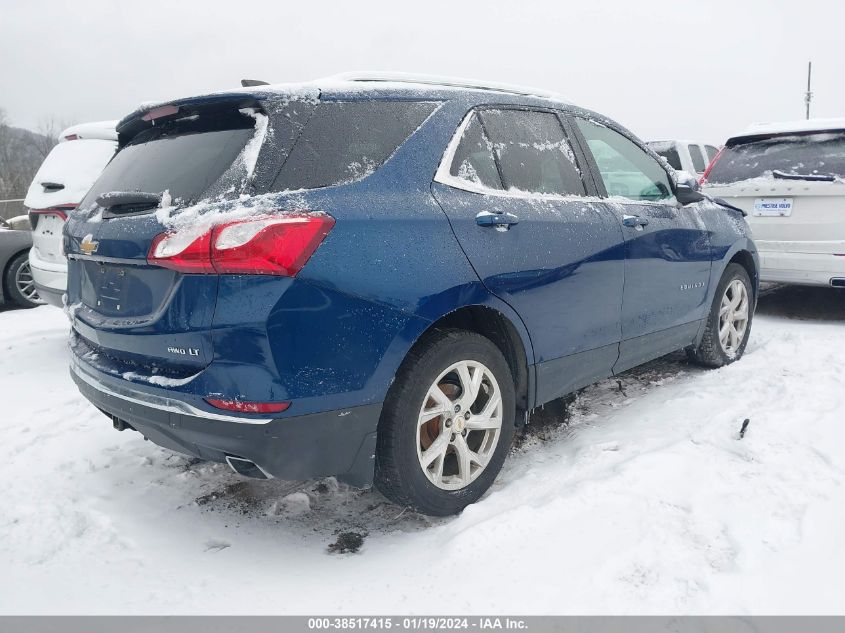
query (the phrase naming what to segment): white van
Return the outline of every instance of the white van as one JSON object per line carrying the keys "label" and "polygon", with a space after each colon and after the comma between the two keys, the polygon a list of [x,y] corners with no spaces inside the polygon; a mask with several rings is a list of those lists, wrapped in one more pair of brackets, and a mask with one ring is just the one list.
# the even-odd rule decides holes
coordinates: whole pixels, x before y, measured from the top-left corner
{"label": "white van", "polygon": [[47,156],[35,176],[28,190],[24,203],[28,211],[31,224],[33,245],[29,255],[30,266],[38,295],[48,303],[61,307],[67,284],[67,262],[62,250],[62,231],[68,212],[77,206],[114,154],[117,146],[116,120],[75,125],[63,131],[59,142]]}
{"label": "white van", "polygon": [[710,166],[704,176],[703,189],[708,195],[722,198],[745,211],[761,258],[761,280],[785,283],[845,287],[845,118],[806,120],[752,125],[742,133],[728,139],[724,148]]}

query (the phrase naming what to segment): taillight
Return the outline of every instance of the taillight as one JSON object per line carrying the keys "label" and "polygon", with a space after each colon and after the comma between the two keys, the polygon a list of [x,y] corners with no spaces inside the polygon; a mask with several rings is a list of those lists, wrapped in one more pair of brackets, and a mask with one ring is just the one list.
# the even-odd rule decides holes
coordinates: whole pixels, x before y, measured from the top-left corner
{"label": "taillight", "polygon": [[148,256],[148,263],[186,273],[246,274],[296,276],[334,225],[334,219],[327,215],[296,215],[263,216],[223,223],[197,235],[188,231],[163,233],[154,238]]}
{"label": "taillight", "polygon": [[709,174],[717,161],[721,156],[725,149],[724,145],[719,150],[710,162],[704,172],[699,181],[699,184],[704,184],[706,181]]}
{"label": "taillight", "polygon": [[76,204],[64,204],[59,206],[42,209],[30,209],[28,214],[33,231],[37,227],[38,220],[41,216],[54,215],[58,217],[63,221],[67,221],[67,214],[77,206]]}
{"label": "taillight", "polygon": [[245,413],[277,413],[282,412],[289,408],[291,402],[249,402],[238,400],[233,400],[210,398],[205,398],[206,402],[219,409]]}

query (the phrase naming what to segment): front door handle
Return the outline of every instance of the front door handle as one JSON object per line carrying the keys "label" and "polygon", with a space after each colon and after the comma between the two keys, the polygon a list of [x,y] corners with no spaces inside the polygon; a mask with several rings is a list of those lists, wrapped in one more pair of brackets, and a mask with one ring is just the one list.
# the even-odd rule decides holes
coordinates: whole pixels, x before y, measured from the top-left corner
{"label": "front door handle", "polygon": [[635,215],[629,215],[625,214],[627,215],[623,215],[623,225],[627,227],[642,227],[648,225],[649,222],[647,218],[642,217]]}
{"label": "front door handle", "polygon": [[505,228],[518,223],[518,218],[515,214],[498,211],[494,212],[482,211],[476,215],[476,222],[479,226],[486,227],[505,227]]}

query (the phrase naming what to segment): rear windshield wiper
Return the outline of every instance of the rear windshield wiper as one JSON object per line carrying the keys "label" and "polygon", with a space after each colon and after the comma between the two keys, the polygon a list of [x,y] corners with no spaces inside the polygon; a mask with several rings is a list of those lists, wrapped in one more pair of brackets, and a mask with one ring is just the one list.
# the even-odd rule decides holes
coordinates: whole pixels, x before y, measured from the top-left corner
{"label": "rear windshield wiper", "polygon": [[774,178],[792,180],[821,181],[828,182],[832,182],[836,180],[836,176],[832,174],[804,174],[784,172],[779,170],[774,170],[772,174]]}
{"label": "rear windshield wiper", "polygon": [[113,213],[125,213],[143,210],[158,206],[162,198],[162,193],[138,192],[127,192],[113,191],[99,195],[96,199],[96,204],[108,210]]}

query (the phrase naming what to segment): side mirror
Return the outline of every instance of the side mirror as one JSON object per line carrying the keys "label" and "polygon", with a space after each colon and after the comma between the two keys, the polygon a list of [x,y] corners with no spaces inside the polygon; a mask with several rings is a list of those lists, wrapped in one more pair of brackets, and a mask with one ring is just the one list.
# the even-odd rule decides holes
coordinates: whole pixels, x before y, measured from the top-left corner
{"label": "side mirror", "polygon": [[692,175],[685,171],[676,171],[677,178],[675,190],[675,196],[681,205],[691,204],[705,199],[705,195],[701,192],[699,182]]}

